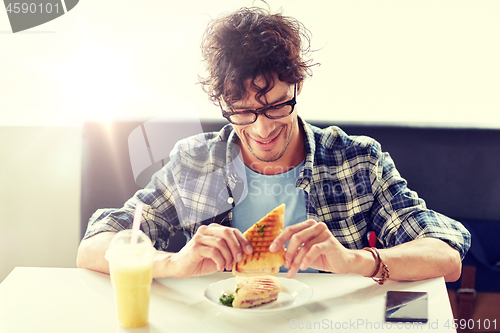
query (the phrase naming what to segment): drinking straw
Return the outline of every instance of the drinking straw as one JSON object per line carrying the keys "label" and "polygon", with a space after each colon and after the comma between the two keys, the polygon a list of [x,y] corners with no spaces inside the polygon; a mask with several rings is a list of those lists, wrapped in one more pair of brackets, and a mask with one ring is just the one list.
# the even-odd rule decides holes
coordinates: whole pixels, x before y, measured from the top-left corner
{"label": "drinking straw", "polygon": [[138,233],[142,216],[143,207],[144,207],[143,203],[140,202],[136,204],[134,218],[133,222],[131,240],[131,244],[135,246],[137,244],[138,238]]}

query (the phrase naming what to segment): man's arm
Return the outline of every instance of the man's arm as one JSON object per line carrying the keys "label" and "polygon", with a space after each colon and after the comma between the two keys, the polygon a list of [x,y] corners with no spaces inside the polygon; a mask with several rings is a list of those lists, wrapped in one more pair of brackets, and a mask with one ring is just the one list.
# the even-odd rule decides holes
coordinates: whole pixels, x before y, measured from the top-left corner
{"label": "man's arm", "polygon": [[[77,268],[84,268],[108,274],[110,273],[109,264],[105,257],[106,250],[107,250],[112,239],[117,234],[114,232],[102,232],[82,241],[78,249],[77,260]],[[162,273],[163,270],[168,269],[166,261],[168,264],[170,257],[174,254],[160,251],[157,251],[155,255],[153,266],[153,278],[166,277],[165,273]]]}
{"label": "man's arm", "polygon": [[[309,220],[302,223],[287,227],[275,240],[270,249],[274,251],[290,240],[285,256],[285,267],[289,269],[288,277],[293,277],[299,269],[305,269],[309,267],[337,273],[350,273],[368,276],[375,270],[375,260],[371,253],[365,250],[353,250],[345,248],[331,233],[324,223]],[[435,238],[420,238],[389,248],[379,250],[382,261],[386,264],[390,272],[390,279],[402,281],[409,280],[420,280],[435,277],[444,276],[446,281],[456,281],[461,275],[461,261],[459,252],[443,241]],[[381,270],[377,276],[381,278]]]}
{"label": "man's arm", "polygon": [[105,253],[112,239],[116,233],[114,232],[103,232],[86,239],[82,240],[79,246],[77,254],[77,259],[76,263],[78,268],[84,268],[104,273],[109,274],[109,265],[105,257]]}
{"label": "man's arm", "polygon": [[[82,241],[78,249],[77,260],[77,268],[84,268],[108,274],[110,273],[108,261],[105,258],[105,253],[112,239],[117,234],[114,232],[102,232]],[[173,253],[169,253],[160,251],[157,251],[155,255],[153,266],[153,278],[166,277],[167,275],[161,271],[168,270],[168,262]]]}
{"label": "man's arm", "polygon": [[[443,276],[446,282],[452,282],[458,280],[461,274],[461,264],[460,253],[445,242],[435,238],[420,238],[415,240],[395,246],[391,248],[378,250],[382,260],[386,264],[390,271],[390,279],[399,281],[418,280]],[[363,250],[354,252],[354,262],[352,266],[352,270],[359,270],[358,274],[369,275],[375,267],[373,255],[369,252]],[[377,277],[381,277],[381,270],[380,270]]]}
{"label": "man's arm", "polygon": [[[219,271],[232,269],[233,263],[242,260],[243,253],[252,254],[252,246],[239,230],[215,224],[207,226],[201,226],[191,240],[177,253],[169,253],[161,251],[156,252],[153,264],[153,278],[178,277],[176,278],[210,274]],[[105,257],[105,253],[112,239],[116,233],[112,232],[103,232],[82,241],[79,247],[77,257],[77,267],[109,274],[109,265]]]}

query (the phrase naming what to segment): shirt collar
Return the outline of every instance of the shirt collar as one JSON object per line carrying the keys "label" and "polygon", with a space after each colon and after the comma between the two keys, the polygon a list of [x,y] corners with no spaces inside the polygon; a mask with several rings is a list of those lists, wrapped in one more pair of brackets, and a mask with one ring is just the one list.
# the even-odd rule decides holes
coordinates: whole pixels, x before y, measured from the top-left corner
{"label": "shirt collar", "polygon": [[306,156],[304,166],[298,178],[296,186],[301,188],[306,189],[311,181],[313,173],[314,161],[315,152],[316,148],[316,144],[314,136],[314,133],[307,123],[300,117],[298,115],[299,126],[301,126],[304,131],[305,135],[305,140]]}
{"label": "shirt collar", "polygon": [[[243,159],[241,153],[241,149],[237,143],[239,139],[233,127],[227,139],[226,160],[226,164],[225,166],[228,184],[232,188],[234,188],[235,184],[238,180],[246,179]],[[227,126],[232,126],[231,124]]]}

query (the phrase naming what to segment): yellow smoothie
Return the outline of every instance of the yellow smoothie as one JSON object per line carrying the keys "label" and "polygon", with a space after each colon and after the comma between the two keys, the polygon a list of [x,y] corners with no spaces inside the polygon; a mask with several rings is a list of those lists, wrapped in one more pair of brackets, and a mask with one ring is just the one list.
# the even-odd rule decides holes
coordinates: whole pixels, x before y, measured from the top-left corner
{"label": "yellow smoothie", "polygon": [[136,266],[127,266],[110,265],[111,271],[111,280],[114,286],[119,323],[124,327],[140,327],[148,324],[149,303],[150,293],[150,288],[152,280],[152,263],[146,265]]}

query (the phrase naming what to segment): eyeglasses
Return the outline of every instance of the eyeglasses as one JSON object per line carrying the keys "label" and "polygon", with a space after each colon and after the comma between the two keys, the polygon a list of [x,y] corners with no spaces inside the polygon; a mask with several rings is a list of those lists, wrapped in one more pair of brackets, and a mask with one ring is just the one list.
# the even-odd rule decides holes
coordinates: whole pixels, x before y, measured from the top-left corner
{"label": "eyeglasses", "polygon": [[248,125],[254,123],[257,119],[259,115],[264,115],[270,119],[278,119],[286,117],[290,115],[293,111],[296,104],[296,94],[297,88],[295,84],[294,91],[294,97],[290,100],[286,102],[270,106],[268,106],[252,110],[238,112],[230,111],[224,111],[221,106],[223,117],[227,119],[231,123],[237,125]]}

